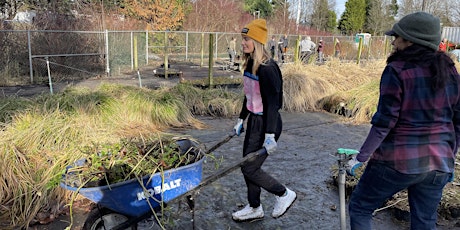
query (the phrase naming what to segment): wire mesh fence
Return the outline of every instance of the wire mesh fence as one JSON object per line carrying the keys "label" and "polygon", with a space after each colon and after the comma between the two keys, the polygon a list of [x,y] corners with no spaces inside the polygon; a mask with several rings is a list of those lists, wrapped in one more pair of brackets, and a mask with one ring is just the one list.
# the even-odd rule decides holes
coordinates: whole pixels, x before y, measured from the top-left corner
{"label": "wire mesh fence", "polygon": [[[140,68],[170,62],[188,62],[205,67],[209,65],[210,56],[215,64],[229,60],[228,48],[230,40],[235,37],[239,45],[242,37],[237,33],[170,31],[48,31],[26,30],[1,30],[0,35],[0,85],[39,84],[51,81],[65,81],[88,78],[95,76],[116,76],[134,72]],[[335,39],[339,39],[341,43],[341,53],[339,58],[343,61],[354,61],[359,58],[367,60],[381,59],[386,57],[389,49],[388,37],[373,37],[364,43],[362,49],[358,50],[358,41],[356,36],[311,36],[312,41],[317,44],[321,38],[324,45],[324,53],[326,57],[333,57],[335,50]],[[294,55],[298,55],[298,43],[305,35],[288,35],[289,47],[287,56],[292,57],[287,61],[294,61]],[[277,41],[283,35],[270,33],[269,37],[275,36]],[[241,49],[236,53],[241,56]]]}

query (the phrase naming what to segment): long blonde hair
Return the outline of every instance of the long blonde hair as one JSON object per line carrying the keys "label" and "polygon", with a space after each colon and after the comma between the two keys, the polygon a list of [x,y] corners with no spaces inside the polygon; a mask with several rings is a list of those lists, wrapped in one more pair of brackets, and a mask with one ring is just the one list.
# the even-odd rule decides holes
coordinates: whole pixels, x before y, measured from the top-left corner
{"label": "long blonde hair", "polygon": [[244,53],[243,58],[244,62],[243,67],[243,69],[246,69],[248,62],[251,58],[253,59],[252,74],[256,74],[256,72],[260,65],[262,65],[269,61],[271,57],[270,53],[268,52],[263,44],[252,39],[251,40],[253,41],[254,45],[254,51],[251,53]]}

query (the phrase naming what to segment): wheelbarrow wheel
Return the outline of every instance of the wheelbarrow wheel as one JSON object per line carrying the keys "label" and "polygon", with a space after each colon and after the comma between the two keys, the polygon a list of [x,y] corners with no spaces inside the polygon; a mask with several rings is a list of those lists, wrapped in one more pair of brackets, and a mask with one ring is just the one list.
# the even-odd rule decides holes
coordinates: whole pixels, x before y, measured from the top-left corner
{"label": "wheelbarrow wheel", "polygon": [[[102,209],[93,209],[89,214],[83,226],[82,230],[106,230],[111,229],[123,223],[128,220],[128,217],[122,214],[109,210],[111,209],[104,208],[100,208]],[[135,226],[130,226],[132,227],[127,229],[135,230],[138,228]]]}

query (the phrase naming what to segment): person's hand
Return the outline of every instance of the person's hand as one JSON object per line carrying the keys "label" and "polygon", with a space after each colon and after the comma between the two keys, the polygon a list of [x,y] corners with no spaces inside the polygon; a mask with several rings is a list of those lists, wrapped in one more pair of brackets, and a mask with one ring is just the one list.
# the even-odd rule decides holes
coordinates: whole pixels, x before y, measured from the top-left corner
{"label": "person's hand", "polygon": [[241,133],[244,132],[243,123],[243,119],[239,118],[238,119],[237,123],[234,127],[233,130],[237,136],[240,136]]}
{"label": "person's hand", "polygon": [[273,153],[276,149],[277,148],[277,144],[275,138],[275,134],[265,134],[265,138],[263,146],[266,150],[268,154],[269,154]]}
{"label": "person's hand", "polygon": [[448,182],[454,182],[455,176],[455,172],[456,171],[452,172],[449,178]]}
{"label": "person's hand", "polygon": [[356,155],[353,155],[351,159],[349,160],[348,161],[346,165],[346,171],[348,175],[352,176],[356,176],[356,172],[355,172],[363,163],[359,161],[356,159]]}

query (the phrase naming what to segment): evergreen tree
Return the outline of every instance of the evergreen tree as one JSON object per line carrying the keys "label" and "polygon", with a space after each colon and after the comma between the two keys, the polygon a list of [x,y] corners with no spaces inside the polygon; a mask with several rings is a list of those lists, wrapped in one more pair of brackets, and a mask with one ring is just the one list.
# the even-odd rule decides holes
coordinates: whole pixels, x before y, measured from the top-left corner
{"label": "evergreen tree", "polygon": [[348,0],[345,5],[345,10],[339,22],[338,28],[342,33],[347,34],[353,34],[362,31],[364,27],[366,16],[366,4],[365,0]]}
{"label": "evergreen tree", "polygon": [[327,27],[327,31],[331,32],[335,32],[334,31],[337,27],[337,16],[335,11],[331,10],[329,10],[329,14],[328,21],[326,27]]}

